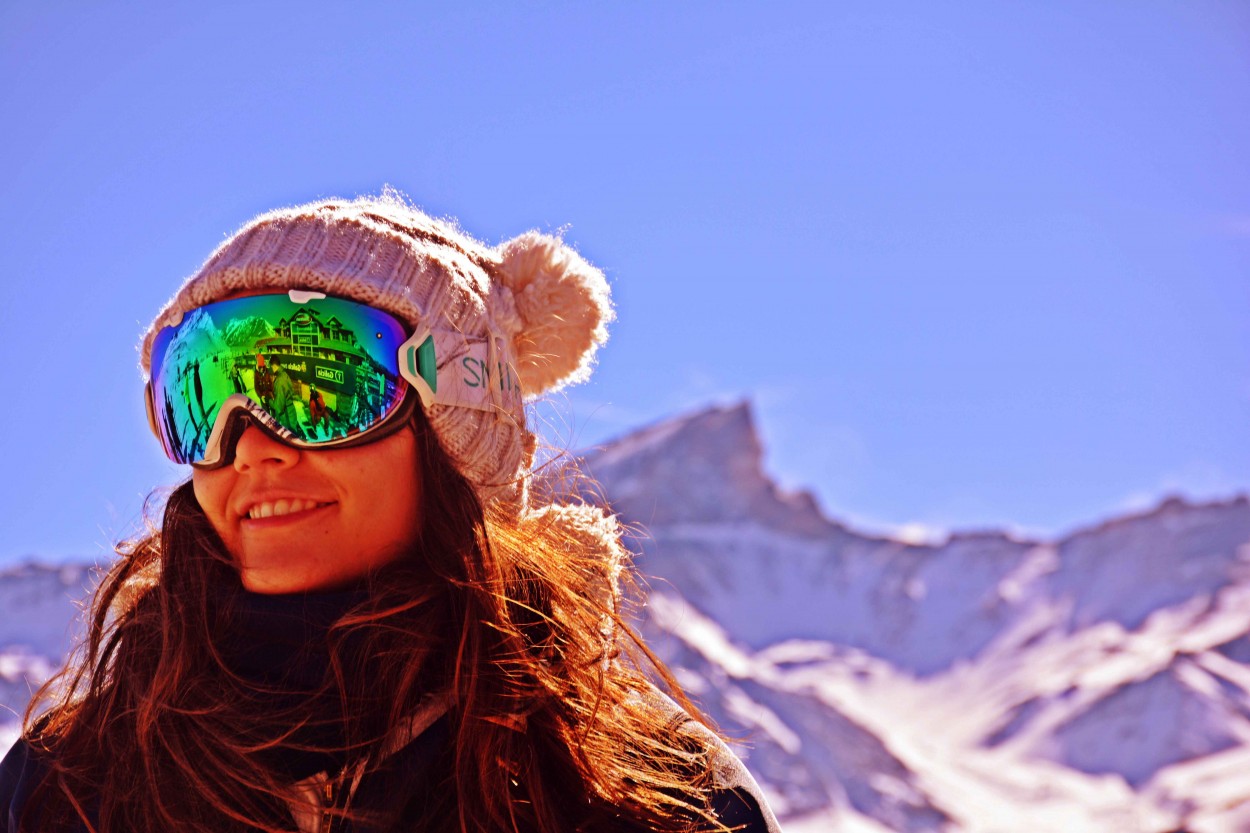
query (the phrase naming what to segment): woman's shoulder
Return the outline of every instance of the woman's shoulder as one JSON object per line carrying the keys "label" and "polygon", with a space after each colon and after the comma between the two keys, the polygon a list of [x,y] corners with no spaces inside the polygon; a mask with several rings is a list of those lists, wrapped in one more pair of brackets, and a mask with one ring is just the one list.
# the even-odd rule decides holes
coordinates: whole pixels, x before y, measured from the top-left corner
{"label": "woman's shoulder", "polygon": [[24,736],[16,742],[0,762],[0,833],[15,833],[18,829],[17,823],[33,791],[47,775],[49,767],[46,761],[38,755]]}
{"label": "woman's shoulder", "polygon": [[654,688],[644,696],[667,716],[666,726],[673,731],[681,731],[699,739],[711,753],[713,762],[714,786],[709,802],[716,817],[725,825],[743,833],[780,833],[780,826],[765,798],[762,789],[741,760],[719,735],[691,716],[669,696]]}
{"label": "woman's shoulder", "polygon": [[[29,806],[35,792],[52,771],[51,753],[31,741],[27,735],[17,740],[0,762],[0,833],[18,833],[18,823]],[[72,829],[73,833],[88,833],[88,828],[79,821]],[[43,724],[36,724],[36,731]]]}

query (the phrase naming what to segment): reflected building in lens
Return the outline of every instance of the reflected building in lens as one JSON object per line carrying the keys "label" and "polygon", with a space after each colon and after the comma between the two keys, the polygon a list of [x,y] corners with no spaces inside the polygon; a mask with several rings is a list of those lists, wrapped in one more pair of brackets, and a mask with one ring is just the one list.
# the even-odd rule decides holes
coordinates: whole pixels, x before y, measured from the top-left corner
{"label": "reflected building in lens", "polygon": [[[329,432],[340,435],[366,426],[378,418],[381,403],[390,400],[397,383],[367,351],[355,332],[333,314],[323,320],[321,312],[310,305],[274,323],[271,336],[259,340],[247,339],[248,350],[234,355],[234,371],[253,374],[252,390],[262,405],[271,386],[265,384],[276,359],[296,387],[295,396],[308,431]],[[319,418],[315,427],[311,419],[310,402],[314,385],[318,392]]]}

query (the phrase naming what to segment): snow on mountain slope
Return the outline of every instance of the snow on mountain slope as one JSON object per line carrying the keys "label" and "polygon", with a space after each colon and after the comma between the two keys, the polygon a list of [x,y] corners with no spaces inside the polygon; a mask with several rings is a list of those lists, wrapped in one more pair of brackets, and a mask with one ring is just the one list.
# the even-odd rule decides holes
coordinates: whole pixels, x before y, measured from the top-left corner
{"label": "snow on mountain slope", "polygon": [[78,603],[88,594],[91,584],[91,567],[81,564],[69,564],[56,567],[30,563],[0,571],[0,751],[6,751],[17,735],[22,716],[33,693],[56,669],[76,638],[79,619]]}
{"label": "snow on mountain slope", "polygon": [[[913,823],[872,789],[884,767],[840,765],[852,752],[830,751],[808,719],[781,705],[801,690],[808,704],[875,736],[871,742],[842,733],[836,742],[886,752],[910,794],[934,814],[923,829],[1101,831],[1161,831],[1187,823],[1195,830],[1230,830],[1240,803],[1250,803],[1250,783],[1208,763],[1250,745],[1246,659],[1250,657],[1250,503],[1244,497],[1197,507],[1173,498],[1152,511],[1099,524],[1053,541],[1027,541],[996,532],[956,535],[940,545],[917,545],[857,532],[807,506],[792,529],[784,521],[793,506],[767,479],[747,405],[707,411],[641,431],[586,456],[586,465],[625,520],[640,526],[639,565],[652,579],[657,599],[680,594],[691,618],[713,622],[737,658],[725,665],[662,610],[648,626],[667,652],[730,731],[746,731],[755,744],[751,762],[786,809],[806,813],[821,802],[819,781],[802,775],[806,769],[837,773],[840,786],[824,789],[829,808],[852,810],[894,830]],[[1220,795],[1224,810],[1215,810],[1207,795]]]}
{"label": "snow on mountain slope", "polygon": [[1030,545],[1003,537],[956,538],[940,549],[838,533],[832,542],[790,536],[742,517],[729,522],[651,525],[640,545],[640,569],[675,585],[739,640],[755,648],[792,638],[822,639],[857,647],[922,674],[935,672],[978,653],[1002,630],[1024,598],[1005,599],[998,589],[1014,575]]}
{"label": "snow on mountain slope", "polygon": [[1056,761],[1087,773],[1120,773],[1131,786],[1140,786],[1164,767],[1250,743],[1250,724],[1247,720],[1247,690],[1232,679],[1209,672],[1191,659],[1177,659],[1166,668],[1143,680],[1122,685],[1053,730]]}
{"label": "snow on mountain slope", "polygon": [[[648,629],[665,658],[681,669],[679,677],[705,709],[732,735],[743,736],[743,755],[786,818],[817,819],[823,801],[826,826],[802,829],[843,831],[844,819],[866,820],[892,831],[962,831],[973,833],[1167,830],[1176,815],[1139,796],[1119,777],[1095,777],[1017,752],[952,741],[942,729],[960,714],[960,702],[943,702],[931,679],[921,680],[902,674],[877,658],[824,643],[784,642],[757,653],[728,642],[722,630],[670,590],[654,596]],[[808,777],[808,770],[827,773],[822,780]]]}
{"label": "snow on mountain slope", "polygon": [[1213,595],[1222,588],[1250,580],[1250,503],[1244,497],[1227,503],[1194,507],[1174,497],[1146,514],[1111,521],[1068,537],[1058,545],[1058,568],[1049,578],[1045,591],[1050,597],[1071,599],[1071,625],[1078,628],[1100,621],[1117,621],[1129,630],[1137,629],[1152,612]]}
{"label": "snow on mountain slope", "polygon": [[756,648],[787,638],[819,638],[858,647],[925,675],[975,656],[1042,602],[1059,606],[1074,628],[1109,619],[1134,629],[1153,611],[1211,594],[1246,577],[1250,537],[1250,504],[1245,499],[1195,508],[1173,499],[1149,514],[1112,521],[1055,542],[1028,541],[993,532],[954,536],[941,546],[917,545],[860,534],[822,516],[808,497],[796,501],[780,493],[760,469],[761,451],[746,405],[711,410],[639,432],[585,456],[586,469],[601,481],[615,511],[642,529],[639,564],[644,571],[683,588],[683,594],[724,626],[734,638]]}
{"label": "snow on mountain slope", "polygon": [[39,685],[55,672],[57,663],[55,659],[30,653],[20,648],[6,647],[0,650],[0,749],[5,752],[18,735],[26,707]]}
{"label": "snow on mountain slope", "polygon": [[769,784],[773,808],[782,816],[802,815],[829,808],[857,813],[883,823],[889,830],[916,831],[939,829],[948,821],[946,814],[915,784],[915,776],[878,737],[835,708],[822,703],[811,687],[782,685],[784,674],[770,660],[752,655],[729,642],[722,628],[690,607],[673,591],[657,591],[651,595],[647,633],[669,666],[679,670],[682,685],[720,725],[733,726],[741,755],[758,778]]}
{"label": "snow on mountain slope", "polygon": [[32,653],[52,657],[59,657],[68,649],[75,635],[75,605],[89,591],[92,582],[90,566],[79,564],[52,566],[30,563],[0,571],[0,647],[20,647]]}

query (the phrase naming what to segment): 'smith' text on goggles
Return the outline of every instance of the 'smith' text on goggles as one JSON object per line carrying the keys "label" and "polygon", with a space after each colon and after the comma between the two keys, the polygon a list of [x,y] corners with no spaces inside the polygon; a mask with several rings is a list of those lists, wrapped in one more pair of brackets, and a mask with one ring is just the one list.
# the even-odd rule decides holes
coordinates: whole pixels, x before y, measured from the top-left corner
{"label": "'smith' text on goggles", "polygon": [[454,331],[419,326],[413,333],[394,315],[358,302],[311,291],[295,290],[228,299],[196,308],[157,334],[152,345],[151,376],[145,393],[149,422],[169,458],[209,469],[227,463],[238,435],[251,418],[280,440],[300,449],[339,447],[375,440],[379,429],[401,423],[397,416],[411,412],[413,390],[423,405],[444,404],[493,411],[522,396],[515,371],[502,362],[494,339],[469,337]]}

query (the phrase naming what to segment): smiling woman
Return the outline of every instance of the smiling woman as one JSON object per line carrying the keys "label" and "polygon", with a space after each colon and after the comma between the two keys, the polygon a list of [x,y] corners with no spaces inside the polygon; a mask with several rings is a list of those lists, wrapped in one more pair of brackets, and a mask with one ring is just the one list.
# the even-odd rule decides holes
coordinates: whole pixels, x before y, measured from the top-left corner
{"label": "smiling woman", "polygon": [[210,470],[197,469],[193,473],[195,498],[238,566],[241,582],[247,590],[269,594],[331,589],[359,579],[413,550],[420,536],[420,462],[413,432],[402,430],[364,446],[304,453],[271,437],[258,427],[247,427],[236,441],[233,464]]}
{"label": "smiling woman", "polygon": [[170,494],[159,528],[125,545],[96,594],[86,646],[31,703],[24,736],[0,766],[0,833],[176,831],[504,832],[777,830],[759,788],[630,628],[623,613],[632,586],[620,528],[607,512],[538,484],[533,469],[537,439],[526,423],[527,402],[586,376],[612,313],[604,275],[556,238],[532,232],[491,248],[389,196],[306,205],[261,215],[224,243],[161,311],[142,341],[148,415],[154,433],[171,460],[192,466],[191,478]]}

